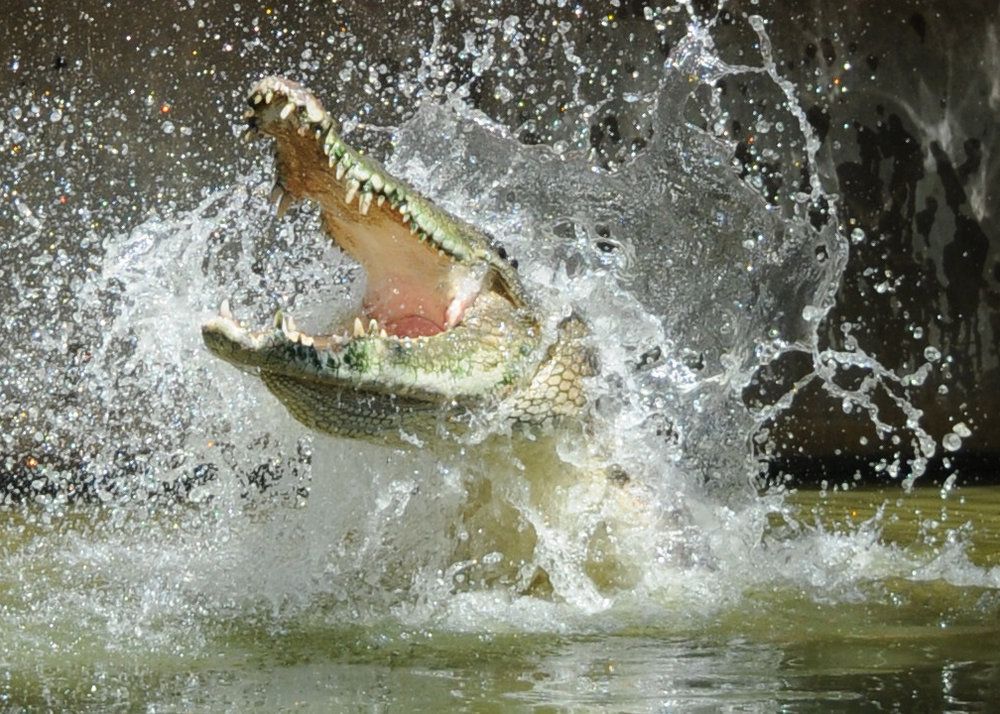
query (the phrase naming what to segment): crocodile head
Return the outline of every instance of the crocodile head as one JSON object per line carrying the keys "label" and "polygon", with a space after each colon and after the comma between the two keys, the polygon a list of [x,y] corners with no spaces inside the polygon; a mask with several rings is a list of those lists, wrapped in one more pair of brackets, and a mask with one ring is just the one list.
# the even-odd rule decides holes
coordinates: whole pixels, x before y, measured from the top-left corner
{"label": "crocodile head", "polygon": [[[292,319],[279,310],[271,326],[252,331],[236,320],[226,304],[201,329],[206,346],[217,356],[256,373],[298,420],[319,431],[358,437],[381,437],[450,419],[486,404],[507,405],[512,417],[537,421],[582,402],[579,377],[588,370],[554,360],[565,349],[558,344],[543,345],[539,321],[524,294],[512,261],[493,239],[438,207],[342,139],[333,120],[313,95],[296,82],[269,76],[250,91],[246,139],[267,135],[275,141],[277,178],[274,199],[279,201],[279,215],[297,200],[308,199],[318,204],[323,232],[366,271],[366,288],[361,311],[343,330],[328,335],[299,332]],[[562,407],[550,408],[553,393]]]}

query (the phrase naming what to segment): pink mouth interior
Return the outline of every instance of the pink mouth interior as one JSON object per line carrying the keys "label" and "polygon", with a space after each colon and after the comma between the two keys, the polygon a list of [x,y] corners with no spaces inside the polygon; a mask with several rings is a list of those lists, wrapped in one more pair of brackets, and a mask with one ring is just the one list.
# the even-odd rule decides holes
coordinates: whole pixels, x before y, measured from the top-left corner
{"label": "pink mouth interior", "polygon": [[374,209],[365,217],[354,211],[324,212],[324,222],[328,232],[344,250],[362,265],[366,275],[366,288],[362,323],[374,318],[387,334],[399,337],[418,337],[436,335],[458,324],[479,292],[481,281],[474,278],[468,268],[444,256],[427,242],[415,238],[407,227],[388,211]]}
{"label": "pink mouth interior", "polygon": [[405,275],[404,263],[397,262],[392,256],[380,256],[378,262],[374,262],[370,259],[365,265],[367,282],[363,311],[365,323],[368,319],[375,319],[388,334],[400,337],[418,337],[435,335],[445,330],[447,299],[440,291],[434,291],[433,286],[416,282],[413,275]]}
{"label": "pink mouth interior", "polygon": [[380,322],[389,334],[399,337],[417,337],[434,335],[444,331],[443,326],[439,325],[424,317],[417,315],[413,315],[400,318],[396,320]]}
{"label": "pink mouth interior", "polygon": [[364,268],[367,285],[361,322],[374,319],[387,334],[399,337],[418,337],[436,335],[459,324],[481,289],[484,276],[475,268],[447,256],[427,238],[412,233],[409,225],[387,200],[361,214],[357,198],[346,202],[344,185],[337,177],[311,135],[298,133],[290,123],[279,122],[263,127],[278,140],[277,164],[283,190],[295,198],[308,197],[319,203],[324,230],[339,246]]}

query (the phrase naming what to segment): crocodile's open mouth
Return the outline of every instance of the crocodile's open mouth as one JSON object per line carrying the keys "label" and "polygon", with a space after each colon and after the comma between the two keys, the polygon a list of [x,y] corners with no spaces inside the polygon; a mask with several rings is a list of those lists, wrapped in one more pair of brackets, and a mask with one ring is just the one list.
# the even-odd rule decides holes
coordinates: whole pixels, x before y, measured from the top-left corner
{"label": "crocodile's open mouth", "polygon": [[[331,347],[373,333],[383,338],[413,338],[433,336],[459,325],[484,289],[488,287],[516,306],[520,302],[508,283],[511,269],[503,249],[481,234],[483,246],[465,240],[463,236],[475,230],[442,211],[386,172],[379,164],[346,144],[338,134],[333,120],[311,92],[289,80],[269,76],[256,85],[249,94],[247,140],[265,133],[275,138],[277,179],[272,197],[281,215],[298,199],[309,198],[319,205],[323,230],[366,271],[366,285],[361,312],[342,332],[328,335],[303,335],[288,315],[279,314],[274,324],[292,338]],[[232,334],[235,321],[226,303],[220,311],[221,319],[234,323],[225,329]]]}
{"label": "crocodile's open mouth", "polygon": [[525,303],[513,263],[493,239],[444,211],[343,141],[331,117],[312,94],[293,81],[270,76],[257,84],[249,93],[247,140],[264,134],[275,138],[276,182],[273,196],[281,215],[296,201],[306,198],[318,204],[323,231],[366,271],[366,287],[361,310],[343,329],[325,335],[301,332],[288,314],[279,309],[272,325],[258,331],[246,329],[224,301],[218,315],[201,326],[205,343],[215,354],[238,366],[259,369],[265,381],[278,374],[297,380],[395,394],[423,395],[436,401],[490,393],[512,382],[525,360],[534,360],[538,336],[536,319]]}

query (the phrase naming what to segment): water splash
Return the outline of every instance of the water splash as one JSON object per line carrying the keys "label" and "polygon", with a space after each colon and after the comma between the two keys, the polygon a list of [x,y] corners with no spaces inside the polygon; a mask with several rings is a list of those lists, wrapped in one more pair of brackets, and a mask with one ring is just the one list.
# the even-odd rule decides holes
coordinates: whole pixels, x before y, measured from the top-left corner
{"label": "water splash", "polygon": [[[307,211],[280,223],[267,214],[268,179],[257,169],[185,210],[167,210],[123,235],[82,231],[81,244],[100,244],[79,263],[64,248],[39,257],[30,271],[1,267],[19,298],[15,313],[4,315],[3,417],[5,451],[84,454],[71,464],[49,459],[23,491],[37,506],[16,514],[4,551],[5,614],[21,634],[7,652],[28,657],[55,627],[65,647],[53,657],[124,659],[145,651],[195,656],[209,648],[214,634],[240,620],[273,629],[304,621],[320,627],[381,623],[478,631],[587,631],[710,617],[738,605],[748,590],[778,585],[848,599],[864,581],[888,577],[931,577],[995,587],[997,573],[963,562],[961,537],[935,557],[907,553],[879,544],[879,519],[844,534],[799,524],[779,494],[758,495],[759,458],[750,440],[811,382],[870,415],[878,430],[891,436],[901,427],[880,415],[872,394],[881,389],[902,411],[914,441],[914,476],[935,447],[906,391],[916,377],[896,374],[862,351],[821,347],[817,329],[831,305],[848,254],[816,140],[791,86],[775,67],[761,18],[749,20],[761,46],[759,65],[734,65],[720,60],[709,27],[695,22],[689,6],[683,32],[667,61],[628,90],[637,122],[649,127],[644,145],[601,166],[571,137],[533,147],[467,104],[462,86],[438,85],[446,43],[438,38],[413,78],[415,96],[429,99],[395,130],[389,166],[447,207],[504,238],[553,322],[574,308],[590,323],[602,366],[589,427],[547,437],[550,457],[538,468],[504,442],[454,444],[440,451],[403,451],[317,437],[304,433],[254,380],[211,358],[201,346],[197,326],[227,296],[255,323],[281,303],[319,325],[331,305],[357,298],[353,269],[315,238],[315,218]],[[740,178],[724,128],[733,100],[722,96],[719,83],[745,75],[779,99],[774,111],[787,119],[785,165],[805,167],[808,188],[770,200],[752,178]],[[794,353],[808,356],[807,373],[754,409],[747,409],[746,392],[769,366]],[[594,464],[622,467],[637,486],[573,481],[574,469]],[[44,242],[44,216],[19,199],[23,247]],[[566,103],[588,118],[603,108],[575,78]],[[489,74],[500,45],[470,41],[476,76]],[[515,19],[487,29],[515,48],[522,40]],[[861,386],[844,387],[837,376],[847,366],[864,371]],[[584,64],[567,38],[562,56],[574,68]],[[70,503],[81,491],[97,497],[105,507]],[[783,531],[770,525],[776,515],[791,524]],[[43,330],[30,317],[51,316]]]}

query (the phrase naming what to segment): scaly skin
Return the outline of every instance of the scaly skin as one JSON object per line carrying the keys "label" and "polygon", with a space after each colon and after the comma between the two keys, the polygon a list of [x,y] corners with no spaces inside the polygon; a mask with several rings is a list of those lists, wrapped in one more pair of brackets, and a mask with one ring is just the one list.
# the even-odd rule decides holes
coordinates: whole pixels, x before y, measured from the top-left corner
{"label": "scaly skin", "polygon": [[494,240],[438,207],[342,140],[331,117],[312,94],[294,82],[270,76],[254,86],[249,95],[247,139],[264,133],[275,139],[279,214],[303,197],[319,204],[324,232],[367,270],[369,288],[362,314],[344,334],[310,335],[299,332],[291,319],[278,311],[271,329],[248,331],[232,315],[227,304],[201,330],[211,352],[237,366],[254,371],[300,422],[320,432],[378,440],[460,426],[475,412],[491,409],[516,422],[539,423],[578,412],[585,402],[581,380],[592,373],[592,359],[583,341],[587,333],[578,318],[566,319],[553,342],[545,343],[540,321],[517,276],[514,263]]}

